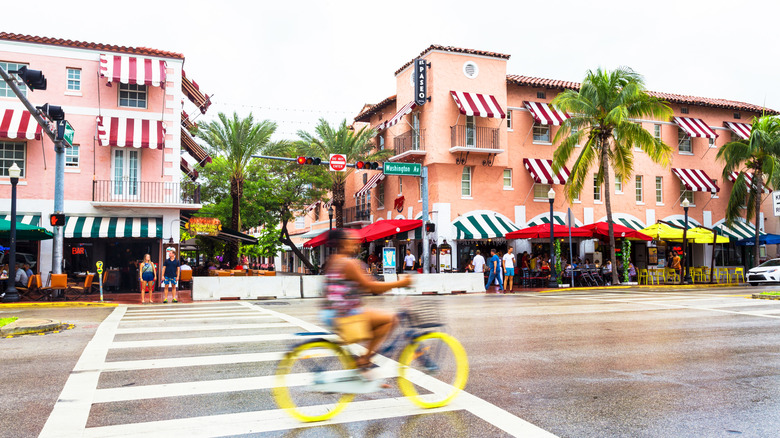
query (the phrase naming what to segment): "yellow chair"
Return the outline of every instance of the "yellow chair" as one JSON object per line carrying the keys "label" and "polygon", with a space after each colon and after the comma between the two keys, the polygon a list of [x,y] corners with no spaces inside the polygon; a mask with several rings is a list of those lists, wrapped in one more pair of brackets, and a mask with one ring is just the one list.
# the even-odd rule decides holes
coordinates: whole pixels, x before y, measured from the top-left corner
{"label": "yellow chair", "polygon": [[708,267],[702,267],[702,275],[703,281],[708,282],[710,282],[711,276],[711,269]]}
{"label": "yellow chair", "polygon": [[665,282],[669,282],[676,283],[679,281],[679,277],[677,274],[676,270],[671,268],[665,268],[664,270],[664,274]]}
{"label": "yellow chair", "polygon": [[650,277],[647,269],[641,269],[640,272],[639,276],[638,281],[640,285],[643,284],[643,279],[645,285],[649,284],[648,281]]}
{"label": "yellow chair", "polygon": [[734,273],[729,276],[729,282],[730,284],[733,277],[735,284],[739,282],[737,281],[741,276],[743,284],[745,282],[744,269],[745,268],[734,268]]}
{"label": "yellow chair", "polygon": [[730,281],[729,280],[729,276],[728,269],[726,268],[716,268],[715,271],[715,280],[717,283],[721,283],[721,279],[725,278],[726,282]]}
{"label": "yellow chair", "polygon": [[690,271],[690,273],[693,283],[700,282],[700,283],[704,281],[703,278],[703,268],[699,267],[692,267]]}

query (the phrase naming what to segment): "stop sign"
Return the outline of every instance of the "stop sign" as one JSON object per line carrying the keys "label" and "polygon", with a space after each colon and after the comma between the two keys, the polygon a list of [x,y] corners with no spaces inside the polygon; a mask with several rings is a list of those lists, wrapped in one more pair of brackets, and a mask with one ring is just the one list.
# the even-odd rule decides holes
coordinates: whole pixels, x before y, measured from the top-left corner
{"label": "stop sign", "polygon": [[330,154],[329,165],[331,171],[346,171],[347,166],[346,165],[347,163],[345,155],[341,154]]}

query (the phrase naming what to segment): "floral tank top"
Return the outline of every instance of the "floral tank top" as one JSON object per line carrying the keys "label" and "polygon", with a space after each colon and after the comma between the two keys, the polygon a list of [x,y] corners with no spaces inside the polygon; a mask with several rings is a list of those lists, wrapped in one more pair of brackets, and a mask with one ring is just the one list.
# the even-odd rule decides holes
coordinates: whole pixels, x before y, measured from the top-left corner
{"label": "floral tank top", "polygon": [[324,309],[336,310],[336,317],[348,316],[350,310],[360,307],[361,303],[361,295],[357,283],[346,278],[342,273],[335,269],[329,269],[325,276],[323,290],[326,300],[323,306]]}

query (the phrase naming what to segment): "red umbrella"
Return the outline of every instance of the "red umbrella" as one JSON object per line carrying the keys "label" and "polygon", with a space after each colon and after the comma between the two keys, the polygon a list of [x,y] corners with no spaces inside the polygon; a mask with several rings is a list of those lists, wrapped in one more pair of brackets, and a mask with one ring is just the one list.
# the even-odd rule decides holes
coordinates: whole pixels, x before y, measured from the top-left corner
{"label": "red umbrella", "polygon": [[361,237],[362,242],[369,242],[400,233],[412,230],[422,226],[422,220],[394,219],[396,220],[381,220],[367,226],[358,231]]}
{"label": "red umbrella", "polygon": [[[550,223],[533,226],[508,233],[504,237],[507,239],[520,239],[543,238],[550,238]],[[554,224],[553,227],[553,236],[559,238],[561,237],[569,237],[569,227],[564,225]],[[582,229],[584,227],[571,227],[571,237],[592,237],[591,231]]]}
{"label": "red umbrella", "polygon": [[328,238],[328,232],[323,232],[317,236],[307,241],[303,244],[303,247],[308,248],[316,247],[322,245],[326,243]]}
{"label": "red umbrella", "polygon": [[[628,238],[649,241],[653,240],[652,237],[622,225],[613,223],[613,230],[616,238]],[[608,237],[609,235],[608,222],[597,222],[597,223],[586,225],[578,228],[591,231],[594,236],[603,236]]]}

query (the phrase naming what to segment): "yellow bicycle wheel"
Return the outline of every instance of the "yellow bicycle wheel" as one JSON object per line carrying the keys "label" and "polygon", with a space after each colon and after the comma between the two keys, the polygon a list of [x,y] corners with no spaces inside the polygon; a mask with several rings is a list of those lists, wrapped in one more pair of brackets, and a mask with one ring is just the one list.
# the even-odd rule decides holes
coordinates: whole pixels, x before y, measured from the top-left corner
{"label": "yellow bicycle wheel", "polygon": [[424,408],[432,408],[444,406],[453,400],[465,386],[468,378],[468,359],[465,350],[457,339],[445,333],[439,332],[433,332],[415,338],[402,352],[399,359],[400,365],[398,381],[401,392],[417,405]]}
{"label": "yellow bicycle wheel", "polygon": [[284,356],[277,366],[273,395],[277,405],[295,418],[305,422],[313,422],[326,420],[334,416],[344,409],[350,401],[354,398],[354,394],[339,393],[330,393],[317,390],[317,384],[322,383],[333,376],[355,368],[354,361],[350,355],[338,345],[327,341],[312,341],[298,346]]}

